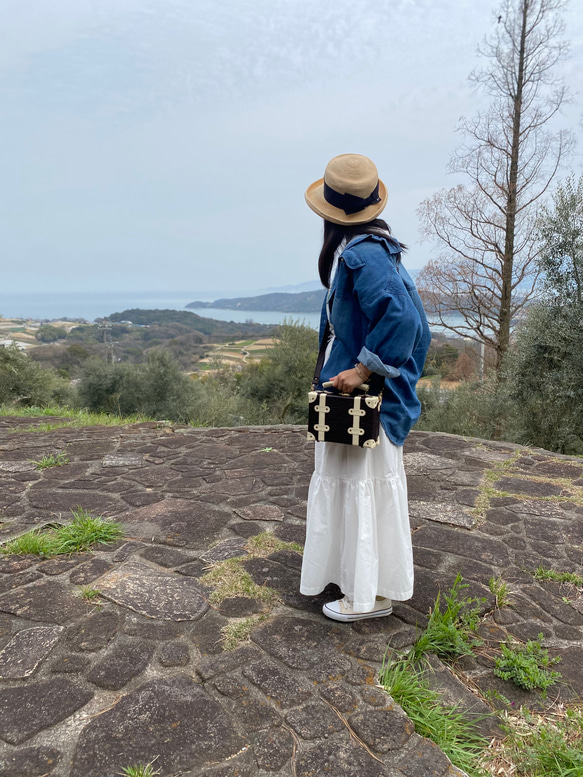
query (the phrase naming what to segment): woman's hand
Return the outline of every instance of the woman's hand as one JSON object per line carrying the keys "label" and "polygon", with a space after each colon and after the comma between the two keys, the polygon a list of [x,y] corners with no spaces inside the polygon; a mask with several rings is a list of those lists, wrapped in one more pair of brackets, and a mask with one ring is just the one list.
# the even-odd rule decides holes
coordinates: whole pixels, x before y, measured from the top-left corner
{"label": "woman's hand", "polygon": [[354,368],[340,372],[337,376],[330,378],[330,381],[337,390],[346,393],[351,393],[356,388],[360,386],[363,382],[362,378],[358,373]]}

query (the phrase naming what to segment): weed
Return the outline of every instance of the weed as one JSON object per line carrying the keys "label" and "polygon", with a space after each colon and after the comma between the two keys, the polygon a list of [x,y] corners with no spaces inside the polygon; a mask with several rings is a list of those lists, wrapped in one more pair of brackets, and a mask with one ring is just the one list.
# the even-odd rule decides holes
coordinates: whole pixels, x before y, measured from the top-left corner
{"label": "weed", "polygon": [[33,555],[41,557],[50,557],[56,555],[56,541],[53,532],[38,530],[34,529],[10,540],[6,541],[0,545],[0,553],[8,555],[10,554],[19,555]]}
{"label": "weed", "polygon": [[281,550],[292,550],[303,554],[303,546],[297,543],[283,541],[274,536],[271,532],[263,532],[249,538],[246,547],[250,556],[260,556],[262,557]]}
{"label": "weed", "polygon": [[149,763],[144,765],[140,764],[122,768],[122,772],[119,774],[125,777],[155,777],[156,775],[160,775],[160,770],[154,770],[153,765],[155,759]]}
{"label": "weed", "polygon": [[583,576],[573,573],[560,573],[550,569],[548,569],[541,565],[533,574],[536,580],[541,581],[551,580],[561,583],[570,583],[577,587],[583,587]]}
{"label": "weed", "polygon": [[57,417],[57,420],[50,421],[25,427],[15,427],[9,431],[14,432],[45,432],[61,428],[72,428],[98,425],[109,426],[122,426],[128,424],[157,420],[152,418],[137,414],[123,416],[112,414],[88,411],[59,406],[43,408],[32,407],[28,408],[15,408],[10,406],[0,405],[0,417],[8,416],[37,418],[44,416]]}
{"label": "weed", "polygon": [[510,597],[507,583],[503,582],[501,576],[497,577],[499,578],[491,577],[488,584],[491,592],[495,597],[495,603],[497,608],[499,609],[510,604]]}
{"label": "weed", "polygon": [[461,590],[469,586],[462,583],[462,576],[458,573],[450,592],[445,595],[446,608],[442,613],[441,608],[441,592],[439,592],[429,618],[428,625],[413,647],[412,652],[413,660],[418,661],[427,651],[441,657],[448,658],[470,654],[472,647],[480,645],[482,641],[474,633],[479,620],[479,602],[484,601],[471,597],[459,599]]}
{"label": "weed", "polygon": [[551,712],[543,714],[534,714],[523,709],[517,714],[505,714],[505,724],[509,732],[508,737],[502,742],[496,743],[484,759],[483,764],[491,774],[515,774],[524,777],[581,777],[583,773],[583,712],[580,707],[564,707],[560,705]]}
{"label": "weed", "polygon": [[233,558],[213,564],[208,572],[199,579],[202,584],[212,586],[214,589],[209,598],[210,603],[217,605],[228,598],[240,596],[261,600],[269,605],[274,606],[279,600],[279,596],[276,591],[265,586],[260,586],[255,583],[247,571],[242,567],[240,558]]}
{"label": "weed", "polygon": [[511,681],[516,685],[527,690],[540,689],[545,693],[547,688],[552,685],[561,677],[561,673],[548,669],[560,661],[560,657],[549,658],[547,650],[542,647],[543,636],[541,632],[536,640],[529,641],[523,645],[508,641],[500,645],[502,656],[496,658],[494,674],[504,680]]}
{"label": "weed", "polygon": [[89,586],[84,586],[79,589],[78,593],[79,597],[90,603],[97,603],[97,601],[101,595],[100,591]]}
{"label": "weed", "polygon": [[37,470],[42,470],[58,466],[62,466],[68,463],[69,460],[64,452],[61,452],[57,454],[44,455],[39,461],[30,460],[30,463],[34,464]]}
{"label": "weed", "polygon": [[265,615],[258,616],[253,616],[243,619],[230,622],[221,629],[223,645],[225,651],[234,650],[243,641],[248,641],[252,628],[258,623],[266,619]]}
{"label": "weed", "polygon": [[438,692],[429,688],[427,683],[415,668],[411,653],[407,658],[401,659],[381,669],[380,681],[382,686],[403,709],[414,724],[417,733],[434,741],[450,759],[453,764],[464,770],[471,777],[482,777],[485,773],[479,765],[481,755],[489,742],[477,732],[472,721],[468,720],[456,707],[449,707],[441,704]]}
{"label": "weed", "polygon": [[100,517],[92,517],[90,513],[79,507],[76,511],[72,511],[73,521],[67,525],[39,530],[35,529],[6,542],[0,545],[0,553],[22,555],[30,554],[45,557],[86,551],[97,544],[113,542],[122,536],[121,527],[117,523],[105,520]]}
{"label": "weed", "polygon": [[72,510],[73,522],[58,529],[56,533],[59,542],[58,553],[63,554],[88,550],[96,544],[107,544],[113,542],[122,536],[122,529],[117,523],[105,520],[100,517],[94,517],[82,508],[78,506],[77,510]]}

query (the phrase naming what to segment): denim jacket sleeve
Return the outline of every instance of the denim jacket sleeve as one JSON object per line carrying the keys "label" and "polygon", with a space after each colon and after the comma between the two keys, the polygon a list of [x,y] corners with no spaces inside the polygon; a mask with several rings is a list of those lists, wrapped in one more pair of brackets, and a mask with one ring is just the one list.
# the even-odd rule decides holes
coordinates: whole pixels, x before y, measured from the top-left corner
{"label": "denim jacket sleeve", "polygon": [[358,360],[369,369],[388,378],[400,377],[399,367],[403,366],[411,357],[418,339],[421,326],[419,314],[392,260],[389,260],[385,251],[354,252],[349,250],[342,256],[353,274],[353,286],[360,308],[368,323],[368,329],[363,346],[358,356]]}

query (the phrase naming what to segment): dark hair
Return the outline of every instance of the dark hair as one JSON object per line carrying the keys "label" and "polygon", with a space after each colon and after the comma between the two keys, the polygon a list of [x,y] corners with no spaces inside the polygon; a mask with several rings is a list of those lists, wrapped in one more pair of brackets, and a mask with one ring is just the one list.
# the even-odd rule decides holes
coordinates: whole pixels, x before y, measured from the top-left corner
{"label": "dark hair", "polygon": [[[378,218],[367,223],[358,225],[343,225],[324,220],[324,230],[323,243],[318,262],[319,275],[322,283],[326,288],[330,288],[330,277],[333,264],[334,254],[344,238],[348,241],[357,236],[365,234],[378,235],[384,237],[391,236],[390,226],[382,219]],[[402,243],[398,243],[402,250],[407,250],[407,246]],[[397,256],[397,262],[400,262],[400,252]]]}

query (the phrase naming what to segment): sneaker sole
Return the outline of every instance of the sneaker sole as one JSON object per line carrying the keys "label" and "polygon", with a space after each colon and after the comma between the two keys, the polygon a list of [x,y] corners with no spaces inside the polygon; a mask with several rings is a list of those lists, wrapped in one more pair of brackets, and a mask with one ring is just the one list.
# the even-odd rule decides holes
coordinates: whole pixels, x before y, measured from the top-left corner
{"label": "sneaker sole", "polygon": [[365,613],[341,614],[328,609],[325,604],[322,609],[323,614],[329,618],[341,622],[352,622],[361,620],[387,616],[391,615],[393,611],[392,607],[377,611]]}

